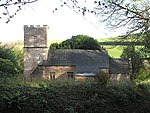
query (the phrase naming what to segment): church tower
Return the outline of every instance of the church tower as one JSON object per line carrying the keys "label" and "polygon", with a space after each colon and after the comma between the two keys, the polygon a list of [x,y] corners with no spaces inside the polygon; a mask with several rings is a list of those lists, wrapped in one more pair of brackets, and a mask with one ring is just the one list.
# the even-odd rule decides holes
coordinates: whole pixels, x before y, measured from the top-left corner
{"label": "church tower", "polygon": [[38,65],[42,65],[43,60],[46,60],[47,58],[48,51],[47,42],[47,32],[48,26],[46,25],[41,26],[39,25],[35,26],[31,25],[30,26],[26,25],[24,25],[24,75],[26,76],[30,76],[31,73],[35,70]]}

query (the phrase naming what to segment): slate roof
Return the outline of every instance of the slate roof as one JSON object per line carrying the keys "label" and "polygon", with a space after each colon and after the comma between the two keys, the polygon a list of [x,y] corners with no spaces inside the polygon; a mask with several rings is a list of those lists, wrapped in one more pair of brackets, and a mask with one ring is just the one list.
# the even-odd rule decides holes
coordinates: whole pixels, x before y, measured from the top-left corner
{"label": "slate roof", "polygon": [[44,62],[44,66],[75,66],[76,68],[76,73],[92,73],[90,72],[96,73],[98,72],[100,68],[109,68],[109,58],[107,52],[98,50],[88,50],[72,49],[61,49],[59,50],[49,50],[48,54],[48,58],[47,61]]}
{"label": "slate roof", "polygon": [[110,74],[120,74],[118,73],[122,74],[126,74],[129,73],[129,68],[128,59],[126,58],[114,58],[109,60],[109,64],[110,68],[109,66],[110,72]]}

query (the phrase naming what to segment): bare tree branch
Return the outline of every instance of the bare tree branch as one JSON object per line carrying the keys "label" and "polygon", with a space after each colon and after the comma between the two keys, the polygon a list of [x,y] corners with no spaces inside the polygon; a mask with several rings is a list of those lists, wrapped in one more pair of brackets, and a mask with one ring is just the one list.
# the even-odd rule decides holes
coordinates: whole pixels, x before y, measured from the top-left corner
{"label": "bare tree branch", "polygon": [[25,1],[27,0],[21,0],[23,1],[19,0],[14,2],[14,0],[10,0],[8,1],[4,2],[6,3],[0,4],[0,7],[5,6],[16,5],[20,4],[24,5],[28,3],[31,3],[39,1],[37,0],[29,0]]}
{"label": "bare tree branch", "polygon": [[[3,16],[0,16],[0,19],[4,18],[3,17],[7,18],[6,23],[8,23],[11,19],[11,18],[15,17],[16,14],[21,10],[22,10],[22,6],[26,6],[24,5],[29,4],[39,1],[37,0],[6,0],[2,1],[0,0],[0,10],[4,9],[3,13],[1,15]],[[12,12],[10,8],[11,7],[15,7],[13,8],[17,10],[12,13],[9,12]]]}

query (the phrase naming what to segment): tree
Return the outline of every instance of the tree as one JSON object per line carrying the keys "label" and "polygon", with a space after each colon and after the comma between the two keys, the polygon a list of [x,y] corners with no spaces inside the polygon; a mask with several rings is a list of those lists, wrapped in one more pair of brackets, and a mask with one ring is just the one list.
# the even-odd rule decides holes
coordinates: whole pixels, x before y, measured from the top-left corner
{"label": "tree", "polygon": [[[124,0],[94,0],[91,2],[92,1],[82,0],[60,0],[62,3],[61,7],[65,5],[77,11],[82,13],[84,16],[86,12],[95,14],[96,16],[100,17],[99,19],[103,21],[107,21],[109,26],[111,25],[114,29],[114,27],[116,28],[120,27],[129,26],[129,33],[134,32],[138,30],[142,30],[143,31],[148,30],[150,21],[149,14],[150,16],[150,1],[148,0],[128,0],[130,1]],[[14,17],[14,15],[10,15],[9,12],[9,8],[10,6],[14,6],[18,8],[14,14],[20,10],[22,6],[27,4],[36,2],[39,0],[3,0],[5,1],[0,1],[0,7],[3,7],[5,10],[5,12],[3,12],[3,15],[7,15],[9,19],[13,17]],[[92,8],[85,6],[89,3],[94,3],[90,5],[94,7]],[[59,8],[55,8],[56,11]],[[87,4],[84,5],[84,3],[87,3]]]}
{"label": "tree", "polygon": [[[148,0],[110,0],[96,0],[90,1],[84,0],[84,3],[83,0],[60,0],[62,3],[61,7],[62,6],[66,5],[67,6],[70,8],[74,9],[76,11],[80,12],[84,15],[87,13],[92,13],[101,18],[98,18],[104,22],[108,21],[108,26],[109,26],[117,28],[127,26],[129,26],[129,31],[130,33],[138,30],[146,30],[149,26],[150,20],[149,16],[150,12],[150,1]],[[92,9],[89,5],[86,5],[90,3],[92,7],[93,5]],[[58,8],[54,9],[57,10],[58,10]]]}
{"label": "tree", "polygon": [[115,27],[116,28],[128,26],[129,28],[128,34],[134,32],[138,30],[139,32],[139,30],[143,32],[143,31],[148,30],[149,25],[150,21],[149,15],[150,13],[150,1],[148,0],[128,0],[130,1],[122,0],[106,0],[105,2],[104,0],[102,4],[95,7],[96,10],[95,10],[98,14],[98,16],[102,16],[103,21],[107,21],[109,22],[109,26]]}
{"label": "tree", "polygon": [[72,36],[72,38],[70,39],[68,39],[59,44],[55,43],[51,44],[50,49],[88,49],[95,50],[100,49],[100,45],[99,45],[98,41],[91,37],[84,35],[78,35],[76,36]]}
{"label": "tree", "polygon": [[[0,15],[0,19],[4,17],[4,15],[7,19],[6,23],[8,23],[12,17],[13,19],[14,15],[15,17],[16,15],[22,8],[24,6],[27,4],[32,3],[37,1],[39,0],[0,0],[0,10],[4,11],[2,13],[2,15]],[[13,6],[13,8],[15,8],[14,12],[11,11]]]}
{"label": "tree", "polygon": [[[84,16],[88,11],[88,13],[92,13],[96,15],[97,17],[101,17],[99,19],[106,22],[107,20],[108,24],[106,25],[113,27],[113,30],[115,26],[115,28],[127,26],[129,27],[129,29],[128,33],[130,33],[134,32],[138,30],[143,31],[148,30],[150,22],[150,17],[149,19],[150,11],[150,1],[148,0],[128,0],[130,1],[124,0],[96,0],[90,1],[84,0],[84,3],[83,0],[59,0],[62,2],[61,7],[64,6],[68,6],[68,7],[73,9],[76,11],[81,12]],[[9,12],[9,7],[12,6],[17,6],[15,7],[19,8],[15,13],[20,10],[22,6],[27,4],[30,3],[36,2],[39,0],[5,0],[5,2],[0,1],[0,7],[3,7],[5,10],[5,12],[3,12],[3,15],[7,15],[9,19],[13,17],[14,17],[14,15],[10,15]],[[91,4],[92,8],[88,5],[86,4]],[[55,8],[55,10],[58,10],[58,8]]]}
{"label": "tree", "polygon": [[[120,39],[123,40],[128,40],[128,38],[130,38],[132,40],[136,39],[136,41],[139,41],[145,43],[145,47],[143,49],[145,53],[150,53],[150,37],[149,39],[150,33],[149,29],[150,21],[150,16],[149,18],[150,12],[150,1],[148,0],[132,0],[128,1],[122,0],[108,0],[103,3],[95,8],[96,12],[97,12],[98,16],[103,17],[102,19],[105,23],[107,20],[107,25],[114,29],[116,28],[125,27],[127,28],[127,32],[126,36],[121,37]],[[135,38],[131,37],[126,37],[132,34],[134,33],[139,33],[139,36],[136,36]]]}
{"label": "tree", "polygon": [[[66,2],[65,0],[61,0],[64,7],[64,4],[70,8],[75,9],[73,10],[77,12],[81,12],[84,16],[87,13],[92,13],[97,16],[100,20],[102,22],[107,23],[105,24],[109,27],[107,28],[115,29],[120,28],[122,27],[127,29],[126,34],[125,36],[120,38],[120,40],[124,40],[128,39],[127,35],[128,36],[134,33],[140,33],[142,40],[145,44],[144,51],[148,53],[150,52],[150,41],[149,37],[150,33],[149,34],[150,27],[149,29],[150,23],[150,16],[149,18],[150,12],[150,0],[109,0],[93,0],[93,2],[85,0],[84,4],[85,3],[89,4],[92,3],[94,8],[91,8],[85,5],[83,5],[83,1],[75,0],[69,0]],[[136,36],[137,41],[141,41],[141,38],[137,37]],[[69,3],[70,2],[72,3]]]}
{"label": "tree", "polygon": [[132,70],[132,74],[138,73],[143,66],[143,64],[142,57],[143,57],[140,52],[141,51],[136,50],[135,46],[129,46],[124,49],[122,54],[121,57],[127,58],[131,58]]}
{"label": "tree", "polygon": [[[145,48],[144,48],[146,51],[150,49],[149,45],[150,45],[149,39],[149,35],[148,30],[149,32],[150,19],[149,14],[150,16],[150,0],[92,0],[94,1],[88,0],[90,1],[84,0],[59,0],[62,2],[61,7],[64,6],[66,6],[73,9],[76,12],[81,12],[81,14],[85,15],[87,12],[95,15],[103,22],[107,23],[107,26],[113,29],[119,28],[121,27],[125,27],[129,30],[127,30],[127,35],[134,33],[140,32],[143,36],[143,40],[145,43]],[[19,9],[20,10],[22,5],[24,5],[28,3],[32,3],[37,1],[39,0],[8,0],[4,3],[1,2],[0,7],[2,7],[7,11],[2,14],[8,16],[8,21],[6,22],[7,24],[10,20],[10,18],[14,17],[15,13],[12,15],[9,14],[9,10],[8,6],[11,6],[16,5]],[[57,8],[55,8],[53,12],[54,12],[59,9]],[[90,5],[87,4],[91,4],[92,8],[88,6]],[[140,37],[136,37],[137,39]],[[18,11],[17,9],[16,13]]]}

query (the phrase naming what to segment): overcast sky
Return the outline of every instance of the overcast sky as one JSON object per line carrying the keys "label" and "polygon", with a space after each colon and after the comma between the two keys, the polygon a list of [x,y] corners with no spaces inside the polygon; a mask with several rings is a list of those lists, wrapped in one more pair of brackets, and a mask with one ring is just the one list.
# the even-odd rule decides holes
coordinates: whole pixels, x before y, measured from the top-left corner
{"label": "overcast sky", "polygon": [[[60,8],[61,4],[60,0],[39,0],[38,2],[31,4],[27,5],[12,19],[11,20],[8,24],[5,23],[6,19],[1,19],[0,22],[0,41],[8,41],[19,40],[23,40],[24,35],[23,34],[23,25],[48,25],[49,27],[48,33],[49,35],[49,40],[64,40],[69,38],[73,35],[83,34],[86,35],[96,38],[103,38],[112,36],[116,36],[119,32],[119,31],[116,33],[112,31],[111,32],[101,23],[99,21],[94,15],[90,14],[87,13],[83,18],[83,16],[78,14],[66,6]],[[58,10],[53,13],[53,11],[57,6]]]}

